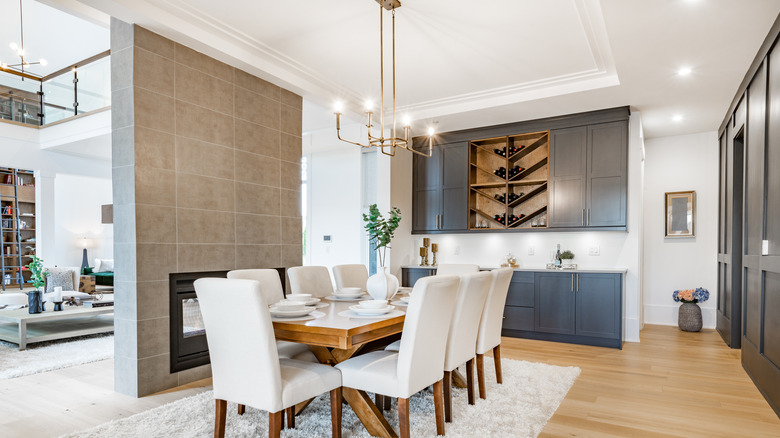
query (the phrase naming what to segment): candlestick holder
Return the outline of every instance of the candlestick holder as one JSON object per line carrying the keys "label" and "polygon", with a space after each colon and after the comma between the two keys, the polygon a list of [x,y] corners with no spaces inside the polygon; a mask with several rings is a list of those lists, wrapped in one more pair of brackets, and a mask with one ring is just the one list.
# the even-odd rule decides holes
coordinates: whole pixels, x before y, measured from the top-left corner
{"label": "candlestick holder", "polygon": [[422,247],[420,247],[420,251],[419,251],[421,259],[420,264],[420,266],[426,266],[426,248]]}
{"label": "candlestick holder", "polygon": [[437,266],[437,262],[436,255],[438,251],[438,247],[437,244],[433,243],[431,248],[433,256],[433,258],[431,266]]}
{"label": "candlestick holder", "polygon": [[62,303],[63,305],[63,301],[55,302],[57,301],[53,302],[54,306],[53,311],[61,311],[63,310]]}

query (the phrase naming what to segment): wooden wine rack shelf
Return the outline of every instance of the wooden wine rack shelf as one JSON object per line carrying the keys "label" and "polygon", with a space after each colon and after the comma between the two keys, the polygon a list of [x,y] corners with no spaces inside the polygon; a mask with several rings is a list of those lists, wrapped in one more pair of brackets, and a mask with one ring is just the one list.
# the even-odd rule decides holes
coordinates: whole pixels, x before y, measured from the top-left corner
{"label": "wooden wine rack shelf", "polygon": [[[487,139],[476,140],[469,142],[469,229],[483,230],[488,229],[517,229],[546,227],[546,222],[548,199],[547,193],[549,173],[549,130]],[[511,224],[502,223],[496,220],[496,215],[504,218],[505,223],[511,215],[523,216]],[[510,178],[508,171],[517,165],[524,170]],[[506,178],[501,178],[493,172],[501,167],[505,168]],[[521,195],[516,199],[509,201],[510,194]],[[495,195],[503,195],[505,202],[496,199]],[[515,148],[519,149],[506,157],[508,152]]]}

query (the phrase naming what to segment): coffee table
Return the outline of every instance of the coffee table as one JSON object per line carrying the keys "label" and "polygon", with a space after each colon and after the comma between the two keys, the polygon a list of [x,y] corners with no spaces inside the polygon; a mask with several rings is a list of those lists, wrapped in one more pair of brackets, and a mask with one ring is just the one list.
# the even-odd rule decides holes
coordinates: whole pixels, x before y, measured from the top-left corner
{"label": "coffee table", "polygon": [[[27,308],[12,310],[0,310],[0,340],[19,344],[19,350],[25,350],[28,343],[33,343],[100,333],[112,332],[114,328],[113,320],[114,306],[94,308],[63,306],[63,310],[55,312],[50,308],[39,314],[30,314]],[[47,307],[51,307],[51,303],[47,303]]]}

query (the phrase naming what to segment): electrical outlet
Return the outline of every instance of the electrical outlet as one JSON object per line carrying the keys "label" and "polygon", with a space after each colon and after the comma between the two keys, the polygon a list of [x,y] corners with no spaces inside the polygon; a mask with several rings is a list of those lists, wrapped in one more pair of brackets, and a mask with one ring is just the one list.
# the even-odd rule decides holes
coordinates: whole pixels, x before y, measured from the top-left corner
{"label": "electrical outlet", "polygon": [[769,241],[767,240],[762,240],[762,251],[761,255],[769,255]]}
{"label": "electrical outlet", "polygon": [[454,255],[459,255],[460,253],[460,246],[456,246],[454,250]]}
{"label": "electrical outlet", "polygon": [[589,248],[589,255],[594,256],[599,256],[600,254],[600,246],[598,245],[594,245]]}
{"label": "electrical outlet", "polygon": [[532,246],[531,245],[528,249],[528,254],[529,256],[533,256],[535,253],[535,248]]}

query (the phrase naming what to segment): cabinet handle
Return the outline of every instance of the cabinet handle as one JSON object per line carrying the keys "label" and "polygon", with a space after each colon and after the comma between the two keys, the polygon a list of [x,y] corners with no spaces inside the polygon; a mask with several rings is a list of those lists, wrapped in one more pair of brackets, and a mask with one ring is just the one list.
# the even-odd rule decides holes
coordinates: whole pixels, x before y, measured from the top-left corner
{"label": "cabinet handle", "polygon": [[589,225],[590,219],[590,210],[588,207],[587,212],[587,225]]}
{"label": "cabinet handle", "polygon": [[571,277],[571,289],[573,293],[575,291],[574,286],[574,274],[572,274]]}
{"label": "cabinet handle", "polygon": [[579,292],[580,279],[579,274],[576,274],[577,278],[576,287],[576,292]]}
{"label": "cabinet handle", "polygon": [[584,227],[585,223],[585,209],[583,209],[582,212],[582,224]]}

